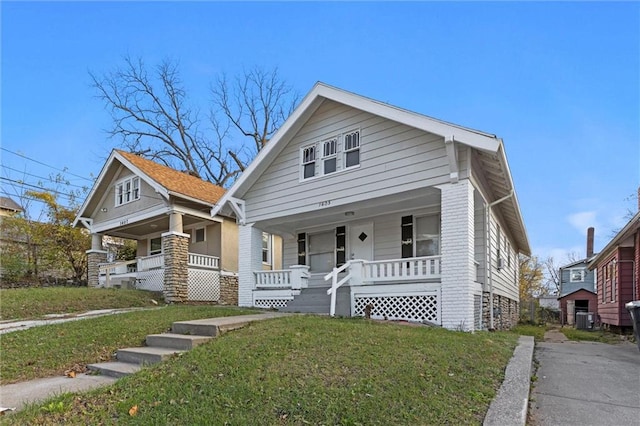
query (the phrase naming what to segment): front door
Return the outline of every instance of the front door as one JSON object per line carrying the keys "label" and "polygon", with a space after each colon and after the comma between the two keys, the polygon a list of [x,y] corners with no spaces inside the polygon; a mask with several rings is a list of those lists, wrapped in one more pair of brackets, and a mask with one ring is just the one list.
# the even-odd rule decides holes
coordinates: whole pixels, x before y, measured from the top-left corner
{"label": "front door", "polygon": [[372,261],[373,259],[373,246],[374,242],[373,233],[373,223],[366,223],[353,225],[349,225],[349,248],[350,252],[349,259],[358,259]]}

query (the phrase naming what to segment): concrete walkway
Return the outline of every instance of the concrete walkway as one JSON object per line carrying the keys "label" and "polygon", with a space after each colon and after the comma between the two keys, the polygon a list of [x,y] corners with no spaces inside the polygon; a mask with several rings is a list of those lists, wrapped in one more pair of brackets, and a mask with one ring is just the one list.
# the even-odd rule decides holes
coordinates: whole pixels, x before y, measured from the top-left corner
{"label": "concrete walkway", "polygon": [[95,310],[79,313],[65,314],[53,314],[45,316],[45,319],[37,320],[27,320],[15,321],[11,320],[7,321],[0,321],[0,334],[3,334],[16,331],[20,331],[39,326],[62,323],[66,322],[98,317],[103,316],[142,310],[158,309],[162,309],[162,307],[157,307],[147,308],[140,307],[136,308],[109,309]]}
{"label": "concrete walkway", "polygon": [[535,357],[539,364],[536,374],[537,380],[533,385],[529,424],[542,426],[551,425],[637,425],[640,418],[640,352],[636,346],[628,342],[613,345],[601,343],[568,341],[561,332],[556,330],[545,333],[545,341],[536,344]]}

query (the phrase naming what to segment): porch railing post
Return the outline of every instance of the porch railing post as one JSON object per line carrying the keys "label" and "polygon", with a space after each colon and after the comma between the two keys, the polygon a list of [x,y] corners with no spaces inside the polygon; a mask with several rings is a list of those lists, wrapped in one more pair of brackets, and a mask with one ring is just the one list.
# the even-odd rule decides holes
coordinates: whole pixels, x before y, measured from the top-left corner
{"label": "porch railing post", "polygon": [[364,276],[364,268],[365,260],[351,260],[349,270],[349,274],[351,275],[350,284],[351,286],[355,286],[362,285],[363,280]]}
{"label": "porch railing post", "polygon": [[291,271],[290,282],[292,290],[300,290],[307,287],[307,282],[308,276],[309,266],[303,265],[293,265],[289,267]]}

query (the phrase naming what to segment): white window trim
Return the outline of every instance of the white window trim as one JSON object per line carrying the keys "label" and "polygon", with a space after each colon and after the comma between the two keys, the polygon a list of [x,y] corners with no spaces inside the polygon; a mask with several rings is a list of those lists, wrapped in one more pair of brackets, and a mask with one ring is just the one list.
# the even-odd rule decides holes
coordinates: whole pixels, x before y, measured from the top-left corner
{"label": "white window trim", "polygon": [[[272,234],[267,233],[263,231],[263,243],[264,241],[265,234],[267,237],[267,245],[266,250],[264,246],[262,248],[263,259],[262,262],[265,265],[272,265],[273,263],[272,252],[273,254],[272,246],[273,248],[273,238]],[[267,261],[264,260],[264,254],[266,251],[266,255]]]}
{"label": "white window trim", "polygon": [[[571,268],[569,271],[569,281],[573,283],[574,282],[585,282],[586,276],[586,272],[584,268]],[[574,273],[580,273],[580,279],[574,279]]]}
{"label": "white window trim", "polygon": [[[301,146],[299,157],[299,182],[308,182],[313,180],[335,175],[356,169],[361,166],[362,140],[362,134],[360,128],[358,128],[329,137],[320,139],[313,143]],[[304,169],[306,164],[311,164],[311,161],[305,162],[305,151],[313,147],[315,150],[314,169],[314,176],[304,178]],[[345,136],[354,133],[358,133],[358,146],[350,149],[348,151],[344,149],[345,144],[344,140]],[[348,152],[356,151],[359,150],[359,159],[358,164],[346,167],[346,157]],[[324,160],[336,157],[336,170],[329,173],[324,173]],[[336,140],[336,153],[324,156],[324,144],[333,140]]]}
{"label": "white window trim", "polygon": [[[141,198],[141,181],[139,176],[131,176],[126,178],[122,179],[115,184],[114,198],[114,202],[115,208],[138,200]],[[125,200],[125,188],[128,182],[130,188],[129,193],[130,195],[129,200]],[[119,195],[121,189],[122,191],[122,202],[119,202]],[[137,182],[137,194],[134,188],[136,188],[133,182]]]}

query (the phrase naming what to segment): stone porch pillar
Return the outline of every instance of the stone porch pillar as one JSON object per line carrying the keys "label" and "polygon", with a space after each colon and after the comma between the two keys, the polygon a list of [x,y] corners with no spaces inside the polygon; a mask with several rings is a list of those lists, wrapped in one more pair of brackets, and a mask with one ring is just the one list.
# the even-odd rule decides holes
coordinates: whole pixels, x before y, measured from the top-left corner
{"label": "stone porch pillar", "polygon": [[238,295],[238,306],[244,306],[246,307],[253,306],[253,291],[255,284],[255,280],[254,271],[258,271],[262,270],[262,235],[263,231],[253,226],[252,223],[247,225],[239,225],[239,252]]}
{"label": "stone porch pillar", "polygon": [[107,251],[103,250],[102,243],[102,234],[94,233],[92,235],[92,242],[91,249],[86,251],[87,255],[87,283],[88,287],[99,287],[99,264],[107,262]]}
{"label": "stone porch pillar", "polygon": [[441,253],[442,257],[441,270],[441,317],[443,327],[450,329],[458,329],[466,331],[474,331],[474,295],[477,285],[474,281],[475,277],[474,248],[474,200],[473,187],[467,178],[454,183],[445,184],[438,187],[441,191]]}
{"label": "stone porch pillar", "polygon": [[164,255],[164,282],[163,295],[167,303],[180,303],[186,301],[188,297],[188,256],[189,234],[183,233],[182,222],[182,215],[177,213],[171,213],[169,231],[161,235]]}

